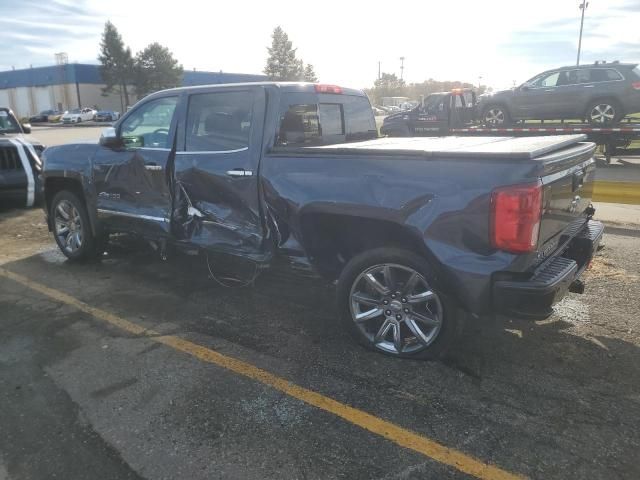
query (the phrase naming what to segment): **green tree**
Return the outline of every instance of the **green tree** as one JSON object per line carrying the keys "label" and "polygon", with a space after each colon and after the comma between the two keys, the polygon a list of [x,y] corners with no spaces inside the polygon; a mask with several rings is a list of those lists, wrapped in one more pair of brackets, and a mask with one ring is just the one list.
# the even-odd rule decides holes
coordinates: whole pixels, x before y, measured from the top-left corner
{"label": "green tree", "polygon": [[309,64],[306,64],[303,75],[303,80],[307,82],[318,82],[318,79],[315,72],[313,65]]}
{"label": "green tree", "polygon": [[129,105],[129,95],[127,86],[133,82],[134,72],[134,65],[131,50],[125,46],[121,36],[114,25],[109,21],[106,21],[100,45],[100,55],[97,57],[101,64],[100,71],[105,86],[102,90],[104,95],[116,91],[125,97],[125,107]]}
{"label": "green tree", "polygon": [[135,82],[136,92],[138,96],[143,96],[156,91],[168,88],[172,88],[180,85],[182,80],[183,68],[173,56],[169,49],[156,42],[149,44],[143,51],[137,53],[135,60]]}
{"label": "green tree", "polygon": [[271,80],[284,81],[297,81],[304,77],[304,70],[302,62],[296,58],[296,51],[284,30],[279,26],[274,29],[272,36],[272,46],[267,48],[268,52],[268,58],[264,72]]}
{"label": "green tree", "polygon": [[383,97],[402,96],[407,96],[406,85],[403,79],[399,79],[394,73],[382,73],[380,77],[374,83],[374,87],[371,89],[365,90],[372,103],[377,104],[381,103]]}

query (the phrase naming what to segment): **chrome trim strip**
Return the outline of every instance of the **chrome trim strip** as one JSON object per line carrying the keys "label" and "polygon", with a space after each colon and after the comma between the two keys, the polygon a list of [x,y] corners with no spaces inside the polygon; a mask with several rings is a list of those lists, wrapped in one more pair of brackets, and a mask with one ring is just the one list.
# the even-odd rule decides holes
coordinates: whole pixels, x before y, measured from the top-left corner
{"label": "chrome trim strip", "polygon": [[162,217],[158,217],[146,215],[135,214],[126,212],[116,211],[105,209],[97,209],[98,214],[105,214],[122,216],[131,218],[135,218],[154,221],[168,223],[171,221],[169,219]]}
{"label": "chrome trim strip", "polygon": [[175,153],[178,155],[196,155],[217,154],[221,154],[236,153],[249,150],[248,149],[248,147],[243,147],[243,148],[231,150],[219,151],[181,151]]}

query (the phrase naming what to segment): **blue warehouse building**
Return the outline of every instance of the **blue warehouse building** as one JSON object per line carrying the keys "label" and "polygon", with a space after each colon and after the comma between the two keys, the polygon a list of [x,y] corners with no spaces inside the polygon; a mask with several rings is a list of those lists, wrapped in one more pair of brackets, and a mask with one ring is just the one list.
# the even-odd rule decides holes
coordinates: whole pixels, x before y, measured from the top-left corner
{"label": "blue warehouse building", "polygon": [[[114,92],[104,96],[102,90],[104,83],[101,77],[98,65],[70,63],[58,65],[0,72],[0,106],[11,108],[20,117],[26,117],[47,109],[67,110],[80,107],[94,107],[122,112],[127,108],[120,92]],[[266,81],[268,77],[261,75],[195,71],[184,71],[183,86],[211,84]],[[131,86],[129,92],[131,104],[137,99]]]}

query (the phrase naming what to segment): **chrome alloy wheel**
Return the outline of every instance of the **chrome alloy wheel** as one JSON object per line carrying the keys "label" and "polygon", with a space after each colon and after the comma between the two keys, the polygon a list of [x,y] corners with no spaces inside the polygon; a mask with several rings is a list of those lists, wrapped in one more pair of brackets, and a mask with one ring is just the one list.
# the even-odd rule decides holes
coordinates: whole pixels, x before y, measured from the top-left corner
{"label": "chrome alloy wheel", "polygon": [[83,230],[81,218],[79,213],[72,203],[67,200],[62,200],[57,205],[54,212],[55,234],[59,241],[59,243],[67,253],[73,253],[79,249],[82,245],[83,237]]}
{"label": "chrome alloy wheel", "polygon": [[505,114],[503,110],[494,106],[493,108],[488,109],[485,113],[484,117],[485,123],[492,125],[500,125],[504,124],[505,120]]}
{"label": "chrome alloy wheel", "polygon": [[350,292],[350,308],[351,318],[375,348],[393,354],[413,354],[430,346],[435,340],[442,327],[443,309],[437,294],[432,290],[424,277],[412,268],[396,264],[382,264],[368,268],[355,279]]}
{"label": "chrome alloy wheel", "polygon": [[616,114],[615,109],[611,104],[605,103],[594,105],[589,114],[589,119],[591,123],[606,124],[613,123]]}

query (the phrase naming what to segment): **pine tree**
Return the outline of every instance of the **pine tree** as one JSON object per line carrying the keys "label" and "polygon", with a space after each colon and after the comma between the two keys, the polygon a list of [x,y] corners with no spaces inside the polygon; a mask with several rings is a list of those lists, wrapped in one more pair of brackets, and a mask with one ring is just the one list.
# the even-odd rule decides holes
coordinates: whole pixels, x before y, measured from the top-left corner
{"label": "pine tree", "polygon": [[168,88],[172,88],[180,85],[182,80],[183,68],[173,56],[169,49],[155,42],[149,45],[142,51],[137,53],[135,60],[135,78],[136,92],[138,96],[143,96],[156,91]]}
{"label": "pine tree", "polygon": [[314,70],[314,66],[310,64],[306,64],[306,66],[304,69],[303,77],[304,81],[309,82],[318,82],[318,79]]}
{"label": "pine tree", "polygon": [[267,48],[269,54],[264,72],[271,80],[284,81],[293,81],[300,80],[303,75],[303,66],[301,60],[296,59],[296,49],[292,47],[292,43],[288,38],[288,36],[279,25],[274,30],[272,36],[272,46]]}
{"label": "pine tree", "polygon": [[125,106],[129,106],[129,97],[127,87],[128,84],[132,83],[134,74],[134,64],[130,48],[125,46],[121,36],[114,25],[110,21],[106,21],[100,45],[100,54],[98,58],[101,64],[100,71],[105,86],[102,90],[104,95],[116,90],[123,94],[125,99]]}

